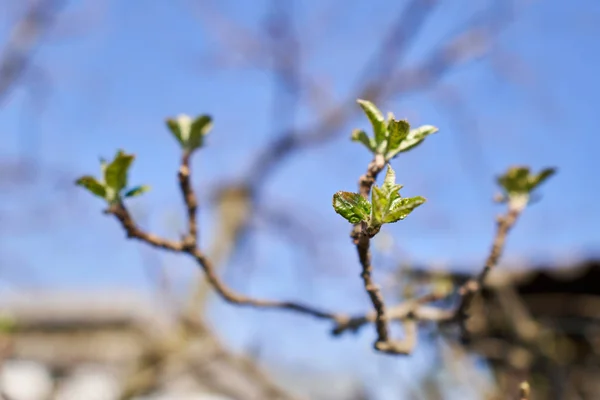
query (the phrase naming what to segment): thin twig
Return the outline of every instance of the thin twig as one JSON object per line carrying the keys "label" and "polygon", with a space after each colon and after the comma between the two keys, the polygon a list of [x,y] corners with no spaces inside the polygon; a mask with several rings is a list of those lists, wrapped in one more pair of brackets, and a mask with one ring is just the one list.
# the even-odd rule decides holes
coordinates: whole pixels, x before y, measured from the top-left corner
{"label": "thin twig", "polygon": [[344,315],[331,313],[306,305],[289,301],[283,301],[256,299],[237,293],[228,287],[218,276],[212,263],[198,247],[189,247],[182,241],[174,241],[165,239],[153,234],[146,232],[137,226],[124,204],[120,203],[115,203],[105,212],[113,215],[118,219],[126,233],[128,238],[132,238],[140,240],[154,247],[173,252],[186,254],[192,257],[203,270],[209,283],[212,287],[223,299],[229,303],[246,306],[265,308],[286,309],[310,315],[318,318],[331,320],[337,323],[344,323],[350,318]]}
{"label": "thin twig", "polygon": [[525,205],[520,203],[509,203],[506,215],[498,217],[497,222],[497,229],[490,252],[485,263],[484,267],[477,277],[471,279],[461,286],[458,292],[460,296],[460,301],[455,317],[460,320],[466,319],[466,312],[473,300],[475,296],[482,288],[486,278],[492,270],[496,267],[503,252],[508,233],[515,224]]}
{"label": "thin twig", "polygon": [[[454,317],[455,312],[452,310],[445,310],[438,307],[428,306],[427,304],[441,299],[440,295],[428,294],[422,297],[406,301],[388,308],[387,313],[387,321],[397,321],[404,320],[411,316],[418,321],[444,322]],[[356,332],[365,325],[375,323],[378,314],[374,310],[368,313],[351,317],[346,323],[336,325],[332,331],[335,336],[343,334],[347,331]]]}
{"label": "thin twig", "polygon": [[179,167],[178,177],[183,199],[186,205],[188,226],[188,232],[183,241],[185,245],[191,248],[196,247],[198,241],[197,226],[197,208],[198,206],[197,199],[192,187],[190,177],[190,157],[191,155],[189,151],[184,151],[180,168]]}

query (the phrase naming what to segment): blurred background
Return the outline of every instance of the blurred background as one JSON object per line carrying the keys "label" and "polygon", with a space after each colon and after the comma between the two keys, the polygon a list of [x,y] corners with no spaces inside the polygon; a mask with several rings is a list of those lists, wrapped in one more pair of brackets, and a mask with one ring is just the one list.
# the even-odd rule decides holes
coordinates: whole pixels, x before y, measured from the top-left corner
{"label": "blurred background", "polygon": [[[337,0],[178,0],[174,1],[2,0],[0,4],[0,221],[1,396],[11,400],[214,399],[517,399],[519,382],[529,380],[533,399],[600,399],[600,305],[600,217],[594,199],[598,194],[597,133],[600,84],[600,3],[596,1],[526,0],[380,0],[350,2]],[[262,298],[298,300],[339,312],[360,313],[370,310],[347,222],[332,212],[331,197],[338,190],[353,191],[371,156],[349,138],[353,128],[371,128],[354,100],[363,97],[415,125],[432,124],[441,131],[392,163],[405,196],[423,195],[429,201],[401,223],[386,226],[374,241],[375,276],[391,305],[432,286],[451,290],[481,269],[494,235],[494,218],[503,208],[493,202],[496,176],[513,164],[558,168],[558,174],[541,187],[539,201],[526,210],[508,240],[505,256],[474,309],[468,340],[453,331],[422,323],[417,350],[409,357],[392,357],[373,352],[374,328],[366,327],[355,335],[330,336],[330,324],[301,315],[230,306],[212,294],[192,260],[127,240],[117,221],[102,214],[104,203],[73,185],[79,175],[100,174],[99,157],[110,158],[121,148],[136,155],[129,181],[153,186],[150,192],[127,203],[141,226],[165,237],[178,238],[185,229],[185,214],[177,182],[179,147],[165,126],[165,119],[183,113],[212,115],[215,123],[207,144],[193,159],[192,179],[200,201],[200,243],[217,265],[224,281],[237,291]]]}

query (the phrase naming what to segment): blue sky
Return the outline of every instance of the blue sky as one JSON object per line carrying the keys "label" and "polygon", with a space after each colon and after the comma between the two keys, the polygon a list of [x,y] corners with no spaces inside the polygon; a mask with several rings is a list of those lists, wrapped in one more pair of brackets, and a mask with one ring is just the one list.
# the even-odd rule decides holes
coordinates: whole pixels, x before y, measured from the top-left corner
{"label": "blue sky", "polygon": [[[194,173],[198,187],[240,177],[273,132],[269,121],[272,81],[268,71],[207,67],[204,61],[217,52],[235,57],[235,51],[223,47],[189,1],[158,2],[70,1],[57,28],[36,54],[35,63],[48,85],[21,85],[0,111],[0,158],[9,161],[24,156],[35,157],[40,168],[36,179],[24,188],[7,187],[0,201],[4,227],[1,231],[6,279],[44,288],[144,289],[147,285],[142,247],[124,240],[116,223],[100,214],[102,202],[68,186],[76,176],[98,172],[98,156],[110,157],[119,147],[138,155],[130,180],[153,185],[153,190],[131,206],[149,214],[152,229],[171,235],[180,205],[175,178],[179,151],[164,127],[164,118],[181,113],[211,113],[216,122],[207,147],[196,157]],[[600,193],[597,176],[598,121],[600,53],[598,46],[600,2],[588,0],[573,3],[549,0],[522,2],[514,21],[495,40],[493,55],[452,70],[436,87],[379,105],[416,124],[434,124],[441,130],[421,147],[392,162],[405,195],[424,195],[429,202],[400,224],[388,228],[404,258],[414,262],[452,265],[464,269],[476,268],[487,252],[493,231],[493,218],[502,208],[490,202],[495,189],[492,177],[514,163],[529,164],[536,170],[555,165],[560,173],[541,189],[543,200],[528,210],[509,239],[506,260],[553,261],[596,254],[600,245],[600,214],[594,201]],[[359,310],[367,304],[360,291],[355,256],[347,239],[348,224],[331,211],[331,195],[338,190],[353,190],[370,157],[363,149],[348,140],[352,127],[368,128],[365,118],[355,119],[334,141],[292,156],[268,180],[264,197],[273,207],[293,203],[299,215],[312,223],[334,255],[324,256],[325,271],[312,279],[310,291],[320,302]],[[297,1],[297,28],[307,40],[304,72],[324,79],[336,99],[342,99],[387,26],[402,7],[402,2],[379,0],[344,6],[346,1]],[[268,296],[302,297],[307,288],[294,285],[307,259],[286,239],[264,232],[256,236],[250,259],[259,266],[256,276],[241,289]],[[451,35],[488,1],[461,1],[440,3],[406,56],[404,65],[417,65],[439,41]],[[236,23],[256,33],[265,14],[266,1],[219,1],[219,9]],[[191,276],[192,265],[176,257],[162,258],[181,283]],[[315,20],[333,6],[340,5],[328,24],[315,28]],[[307,126],[315,114],[304,106],[297,117],[297,126]],[[203,209],[203,241],[210,242],[211,214]],[[281,315],[260,317],[246,311],[247,320],[274,324]],[[439,99],[442,93],[460,93],[460,102],[451,101],[451,107]],[[322,336],[323,324],[315,323],[301,332]],[[72,32],[64,28],[83,15],[85,21]],[[8,22],[4,17],[0,30],[2,42],[6,41]],[[27,218],[32,209],[41,216],[36,225]],[[396,254],[379,257],[390,264],[398,263]],[[336,278],[345,283],[338,290],[329,289]],[[237,311],[217,308],[231,317]],[[516,82],[509,72],[518,71]]]}

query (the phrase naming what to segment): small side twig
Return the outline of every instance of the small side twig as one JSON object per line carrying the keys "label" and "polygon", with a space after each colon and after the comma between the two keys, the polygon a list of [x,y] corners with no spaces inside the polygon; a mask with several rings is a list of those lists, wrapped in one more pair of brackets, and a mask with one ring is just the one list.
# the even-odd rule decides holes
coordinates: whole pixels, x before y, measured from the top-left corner
{"label": "small side twig", "polygon": [[201,250],[196,247],[189,248],[183,241],[175,241],[164,239],[153,234],[144,231],[136,225],[124,204],[120,203],[116,203],[109,208],[106,212],[113,215],[118,219],[126,233],[128,238],[132,238],[140,240],[154,247],[173,252],[187,254],[195,259],[203,270],[210,284],[225,301],[235,304],[255,307],[287,309],[307,314],[319,318],[332,320],[338,322],[344,322],[347,318],[340,315],[327,312],[305,305],[293,302],[255,299],[235,292],[224,284],[216,273],[212,263]]}
{"label": "small side twig", "polygon": [[199,248],[197,244],[197,224],[196,220],[197,200],[191,185],[190,170],[190,153],[184,152],[178,174],[182,195],[186,205],[188,220],[188,232],[182,240],[178,241],[165,239],[142,229],[136,224],[126,206],[122,201],[114,203],[104,212],[115,216],[125,231],[128,238],[136,239],[154,247],[172,252],[186,254],[192,257],[203,270],[210,285],[224,300],[230,303],[245,306],[265,308],[284,309],[310,315],[317,318],[330,320],[337,324],[346,324],[350,318],[346,315],[327,312],[317,308],[295,302],[258,299],[252,298],[238,293],[228,287],[217,274],[214,266],[210,259]]}
{"label": "small side twig", "polygon": [[509,203],[507,213],[503,216],[498,217],[496,233],[493,242],[490,252],[486,260],[484,267],[477,277],[471,279],[461,286],[458,292],[460,296],[460,302],[455,314],[455,318],[462,321],[467,317],[466,312],[476,295],[482,288],[486,278],[489,274],[497,265],[503,252],[508,233],[515,224],[524,208],[525,203]]}
{"label": "small side twig", "polygon": [[198,239],[197,218],[197,210],[198,204],[196,196],[193,190],[190,178],[190,161],[191,153],[188,151],[184,151],[180,168],[178,174],[179,183],[182,195],[186,206],[188,226],[188,232],[186,236],[183,240],[185,246],[192,248],[196,247]]}
{"label": "small side twig", "polygon": [[[407,319],[410,315],[415,321],[445,322],[454,317],[455,312],[452,310],[445,310],[438,307],[428,306],[427,304],[441,299],[441,297],[433,294],[428,294],[419,298],[409,300],[388,308],[386,313],[388,321],[398,321]],[[352,317],[344,323],[336,325],[331,333],[335,336],[340,335],[348,331],[356,332],[365,325],[375,323],[378,314],[374,310],[365,314]]]}

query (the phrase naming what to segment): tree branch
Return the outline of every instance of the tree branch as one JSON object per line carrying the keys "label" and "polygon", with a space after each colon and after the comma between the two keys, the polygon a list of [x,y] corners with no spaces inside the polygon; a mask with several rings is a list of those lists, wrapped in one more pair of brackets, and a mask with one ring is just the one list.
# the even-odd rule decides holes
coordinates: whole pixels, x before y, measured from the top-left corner
{"label": "tree branch", "polygon": [[476,294],[481,290],[488,275],[497,265],[502,255],[504,249],[507,236],[511,229],[516,224],[517,220],[524,208],[525,204],[518,203],[509,203],[507,213],[503,216],[499,216],[497,220],[497,228],[490,252],[486,260],[484,267],[477,277],[471,279],[461,286],[458,292],[460,296],[460,302],[454,317],[460,320],[464,320],[467,316],[466,312],[473,300]]}
{"label": "tree branch", "polygon": [[[116,217],[129,238],[135,238],[151,246],[172,252],[186,254],[194,259],[204,272],[209,285],[228,303],[244,306],[279,309],[292,311],[331,321],[335,324],[331,334],[339,335],[347,331],[356,331],[368,323],[375,323],[377,336],[374,346],[378,351],[393,354],[409,354],[416,344],[417,330],[417,321],[434,321],[442,323],[456,321],[462,323],[466,317],[466,312],[474,297],[481,289],[488,274],[497,264],[502,254],[507,235],[516,222],[527,202],[509,201],[507,214],[498,218],[497,229],[491,250],[484,267],[478,276],[465,283],[459,290],[460,301],[456,310],[447,310],[425,306],[429,303],[440,300],[440,296],[432,293],[417,299],[410,300],[387,310],[379,286],[374,283],[372,275],[370,240],[374,233],[368,231],[364,222],[353,227],[351,236],[355,244],[362,269],[361,275],[365,289],[375,310],[362,316],[350,317],[344,314],[333,313],[297,302],[260,299],[253,298],[236,292],[227,286],[216,273],[215,267],[211,261],[198,246],[196,214],[197,210],[197,201],[191,185],[190,159],[191,153],[184,151],[178,174],[182,196],[186,205],[188,220],[188,233],[179,241],[165,239],[141,229],[135,222],[122,201],[113,203],[105,212]],[[368,166],[366,173],[361,176],[358,183],[360,194],[367,199],[379,173],[383,170],[385,163],[383,156],[377,154]],[[388,323],[394,320],[403,322],[406,337],[401,342],[390,339]]]}

